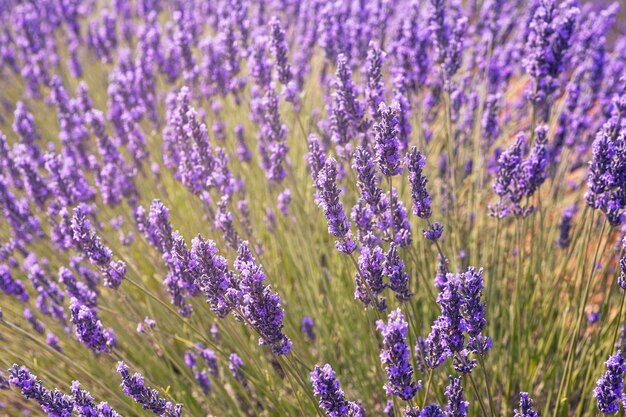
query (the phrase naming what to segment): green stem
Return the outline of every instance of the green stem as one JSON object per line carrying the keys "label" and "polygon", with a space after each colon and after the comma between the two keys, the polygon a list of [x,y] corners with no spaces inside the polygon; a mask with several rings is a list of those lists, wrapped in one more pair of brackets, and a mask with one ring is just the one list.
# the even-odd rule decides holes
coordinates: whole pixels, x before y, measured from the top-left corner
{"label": "green stem", "polygon": [[617,340],[620,328],[622,312],[623,312],[624,303],[626,298],[626,290],[622,290],[622,294],[619,311],[618,313],[616,326],[615,331],[613,336],[612,349],[615,347]]}
{"label": "green stem", "polygon": [[433,370],[429,368],[428,378],[427,381],[426,388],[422,404],[422,408],[424,408],[426,405],[427,400],[431,385],[433,373]]}
{"label": "green stem", "polygon": [[488,396],[491,413],[492,417],[496,417],[495,411],[495,407],[490,384],[486,369],[482,355],[478,355],[478,360],[483,373],[487,389]]}
{"label": "green stem", "polygon": [[487,413],[485,405],[480,395],[477,384],[475,382],[471,374],[472,373],[467,373],[468,376],[475,392],[475,394],[479,402],[483,415],[486,416],[490,414],[488,413]]}

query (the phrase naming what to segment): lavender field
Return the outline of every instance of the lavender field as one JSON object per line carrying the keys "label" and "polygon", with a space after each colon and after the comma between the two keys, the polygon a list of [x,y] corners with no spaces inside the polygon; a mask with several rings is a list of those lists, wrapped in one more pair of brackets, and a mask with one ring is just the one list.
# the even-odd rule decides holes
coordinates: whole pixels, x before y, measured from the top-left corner
{"label": "lavender field", "polygon": [[625,415],[626,333],[626,87],[626,5],[621,1],[533,0],[0,0],[0,416],[103,417],[275,417],[282,416],[343,417],[556,417]]}

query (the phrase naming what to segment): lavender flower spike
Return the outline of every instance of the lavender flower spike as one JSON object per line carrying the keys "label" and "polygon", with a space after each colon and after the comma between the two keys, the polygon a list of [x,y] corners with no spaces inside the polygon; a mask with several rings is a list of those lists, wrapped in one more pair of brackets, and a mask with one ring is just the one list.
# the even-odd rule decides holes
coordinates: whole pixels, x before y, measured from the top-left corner
{"label": "lavender flower spike", "polygon": [[161,398],[156,390],[146,386],[143,376],[137,372],[131,376],[127,365],[123,362],[118,363],[117,371],[122,377],[122,387],[125,395],[133,398],[135,402],[141,405],[144,410],[148,410],[160,417],[180,417],[182,412],[182,404],[173,405],[172,403]]}
{"label": "lavender flower spike", "polygon": [[199,235],[192,240],[191,259],[189,264],[189,268],[197,283],[203,293],[211,310],[216,313],[218,317],[226,317],[232,308],[232,306],[227,299],[227,292],[231,286],[231,278],[228,272],[228,263],[226,259],[218,254],[218,250],[215,244],[212,240],[201,238],[203,237]]}
{"label": "lavender flower spike", "polygon": [[117,289],[125,276],[126,268],[124,261],[113,261],[111,250],[104,246],[92,227],[82,207],[79,206],[74,209],[74,214],[71,222],[72,240],[76,249],[86,255],[89,259],[91,263],[97,265],[102,271],[105,277],[104,284],[108,287]]}
{"label": "lavender flower spike", "polygon": [[314,331],[315,326],[314,321],[311,317],[304,317],[301,323],[301,329],[302,333],[306,335],[310,340],[310,341],[314,342],[316,338],[315,329]]}
{"label": "lavender flower spike", "polygon": [[42,382],[37,380],[36,376],[30,373],[30,370],[24,366],[19,367],[16,363],[8,370],[10,383],[21,389],[21,393],[28,399],[35,399],[42,409],[45,414],[52,417],[70,417],[74,409],[74,403],[71,397],[63,394],[58,390],[49,391],[43,387]]}
{"label": "lavender flower spike", "polygon": [[465,401],[463,394],[463,388],[461,385],[461,377],[455,378],[449,376],[450,383],[446,389],[445,394],[448,400],[448,404],[445,409],[446,413],[448,417],[467,417],[468,414],[469,402]]}
{"label": "lavender flower spike", "polygon": [[270,345],[274,354],[285,355],[289,353],[293,343],[283,332],[283,326],[284,311],[281,306],[282,301],[278,293],[273,293],[271,287],[264,284],[265,276],[262,266],[257,264],[248,247],[248,242],[243,242],[238,249],[238,256],[234,263],[234,267],[239,274],[239,287],[243,300],[243,313],[248,321],[260,334],[259,344]]}
{"label": "lavender flower spike", "polygon": [[407,345],[406,340],[408,328],[408,323],[405,321],[400,308],[389,313],[388,318],[388,323],[386,324],[381,320],[377,321],[377,328],[381,333],[383,337],[383,349],[380,355],[381,362],[385,365],[388,378],[388,383],[384,385],[387,395],[396,395],[406,401],[410,401],[421,387],[421,383],[413,381],[413,368],[410,361],[410,350]]}
{"label": "lavender flower spike", "polygon": [[88,391],[81,389],[79,381],[73,381],[71,387],[72,398],[74,402],[74,406],[78,413],[79,417],[123,417],[110,407],[106,402],[102,402],[96,406],[93,397]]}
{"label": "lavender flower spike", "polygon": [[274,57],[276,71],[278,75],[278,79],[281,84],[286,85],[292,80],[293,76],[292,70],[288,60],[288,51],[287,44],[285,40],[285,33],[281,26],[280,19],[275,16],[270,19],[269,26],[270,26],[271,42],[270,49]]}
{"label": "lavender flower spike", "polygon": [[111,330],[104,329],[95,309],[90,308],[83,304],[73,296],[70,302],[71,320],[76,327],[76,335],[78,340],[90,349],[96,353],[108,353],[115,344],[115,337]]}
{"label": "lavender flower spike", "polygon": [[325,412],[328,417],[358,417],[363,415],[361,409],[356,403],[347,401],[339,382],[335,376],[335,373],[329,364],[325,364],[323,367],[315,366],[314,370],[310,373],[310,381],[312,385],[314,395],[319,398],[319,405]]}
{"label": "lavender flower spike", "polygon": [[405,164],[409,173],[409,181],[411,185],[411,194],[413,202],[413,213],[417,216],[424,219],[430,218],[431,214],[431,206],[432,200],[426,188],[428,180],[423,174],[423,170],[425,165],[425,158],[414,146],[405,158]]}
{"label": "lavender flower spike", "polygon": [[520,392],[519,409],[514,409],[515,417],[538,417],[538,413],[532,409],[532,401],[529,397],[529,394],[525,392]]}
{"label": "lavender flower spike", "polygon": [[598,381],[593,395],[597,400],[597,407],[600,412],[606,414],[616,414],[619,410],[619,402],[626,402],[626,395],[623,393],[624,387],[623,381],[626,370],[626,361],[622,356],[620,350],[615,355],[610,357],[605,363],[607,370]]}
{"label": "lavender flower spike", "polygon": [[385,103],[381,103],[379,109],[380,121],[374,125],[375,139],[376,157],[377,163],[382,173],[386,176],[393,176],[401,174],[403,169],[401,165],[399,134],[399,123],[398,114],[399,110],[397,104],[388,107]]}
{"label": "lavender flower spike", "polygon": [[319,172],[315,184],[318,191],[318,204],[322,209],[328,221],[328,232],[337,238],[337,249],[341,252],[348,254],[352,253],[355,249],[355,244],[351,237],[350,224],[345,214],[343,206],[339,199],[340,191],[337,186],[336,180],[337,174],[336,160],[332,157],[328,157],[325,162],[323,167]]}
{"label": "lavender flower spike", "polygon": [[389,287],[395,292],[397,299],[404,302],[409,300],[413,294],[408,288],[409,282],[409,278],[405,269],[405,265],[404,263],[398,254],[396,244],[392,242],[389,250],[385,256],[383,267],[385,275],[389,278],[390,283]]}

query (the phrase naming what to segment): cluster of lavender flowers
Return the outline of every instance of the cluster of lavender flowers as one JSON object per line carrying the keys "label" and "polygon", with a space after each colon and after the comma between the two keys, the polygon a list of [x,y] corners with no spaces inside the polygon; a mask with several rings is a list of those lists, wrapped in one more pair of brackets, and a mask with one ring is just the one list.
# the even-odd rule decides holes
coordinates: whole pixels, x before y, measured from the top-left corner
{"label": "cluster of lavender flowers", "polygon": [[485,310],[486,302],[482,301],[484,282],[482,277],[483,271],[470,267],[465,272],[457,274],[446,273],[437,284],[440,290],[437,301],[441,309],[441,314],[434,322],[430,333],[426,339],[419,339],[416,348],[419,358],[419,363],[426,369],[434,369],[444,362],[448,358],[453,357],[455,371],[464,374],[471,373],[476,364],[476,360],[471,358],[470,354],[482,356],[492,347],[492,338],[483,336],[483,331],[487,322],[485,316]]}
{"label": "cluster of lavender flowers", "polygon": [[71,395],[64,394],[56,388],[53,390],[49,390],[44,387],[42,381],[38,380],[36,376],[31,373],[29,369],[23,366],[14,365],[8,371],[9,375],[8,384],[20,389],[23,396],[28,399],[33,399],[38,403],[45,414],[51,416],[68,417],[72,415],[74,411],[80,416],[122,417],[106,402],[101,402],[96,405],[93,398],[89,392],[81,389],[79,381],[73,381],[71,388]]}

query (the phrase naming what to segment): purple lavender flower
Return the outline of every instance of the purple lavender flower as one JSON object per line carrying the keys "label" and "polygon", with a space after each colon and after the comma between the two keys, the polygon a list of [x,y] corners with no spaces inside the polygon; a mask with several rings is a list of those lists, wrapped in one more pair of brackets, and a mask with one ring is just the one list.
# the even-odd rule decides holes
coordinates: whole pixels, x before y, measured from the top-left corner
{"label": "purple lavender flower", "polygon": [[625,401],[625,397],[623,392],[624,384],[623,386],[624,374],[626,371],[626,364],[625,360],[622,356],[619,350],[615,355],[611,356],[605,363],[607,370],[600,378],[597,382],[593,397],[597,399],[597,405],[599,412],[607,414],[614,414],[619,411],[619,403]]}
{"label": "purple lavender flower", "polygon": [[29,369],[23,366],[19,367],[15,364],[8,370],[10,383],[21,389],[21,393],[28,399],[35,399],[42,409],[45,414],[54,417],[68,417],[72,414],[75,405],[71,397],[63,394],[57,389],[50,391],[44,388],[41,381],[38,381],[36,376],[31,374]]}
{"label": "purple lavender flower", "polygon": [[4,178],[5,181],[17,189],[23,189],[24,185],[21,178],[21,174],[14,159],[7,139],[1,131],[0,133],[0,173]]}
{"label": "purple lavender flower", "polygon": [[445,348],[452,354],[460,352],[464,349],[464,344],[465,338],[463,333],[465,329],[465,323],[462,316],[463,300],[462,295],[463,283],[459,277],[451,274],[448,274],[446,283],[437,298],[437,303],[440,305],[442,314],[436,321],[436,325],[440,328]]}
{"label": "purple lavender flower", "polygon": [[452,29],[446,18],[445,0],[430,0],[430,7],[429,12],[428,25],[431,35],[432,41],[435,47],[435,60],[439,65],[439,69],[442,73],[443,77],[443,86],[447,92],[452,90],[451,80],[453,76],[460,68],[463,48],[463,37],[467,24],[467,19],[464,15],[457,19]]}
{"label": "purple lavender flower", "polygon": [[485,104],[485,108],[481,122],[481,128],[482,144],[484,149],[489,149],[495,140],[501,133],[501,129],[499,119],[501,96],[500,94],[489,94],[486,99]]}
{"label": "purple lavender flower", "polygon": [[79,381],[73,381],[71,386],[72,400],[74,401],[74,405],[80,417],[122,417],[105,402],[102,402],[96,405],[93,398],[89,392],[80,388],[80,384]]}
{"label": "purple lavender flower", "polygon": [[463,304],[460,311],[463,315],[463,329],[472,337],[476,337],[481,333],[485,326],[487,321],[485,318],[485,310],[486,302],[482,300],[482,290],[484,289],[482,273],[483,275],[483,269],[476,270],[474,267],[469,267],[466,272],[460,274],[462,281],[461,295],[463,300]]}
{"label": "purple lavender flower", "polygon": [[355,224],[357,231],[357,238],[363,245],[371,247],[378,245],[382,242],[379,236],[375,236],[372,232],[374,225],[374,214],[370,206],[360,198],[351,210],[351,218]]}
{"label": "purple lavender flower", "polygon": [[410,300],[413,294],[409,289],[409,278],[405,269],[405,265],[398,253],[396,244],[392,242],[389,250],[386,254],[383,264],[384,273],[388,277],[390,282],[389,287],[391,290],[395,292],[397,299],[403,302]]}
{"label": "purple lavender flower", "polygon": [[4,217],[8,222],[13,232],[15,239],[27,243],[37,239],[43,236],[43,231],[40,223],[38,219],[30,210],[27,202],[23,199],[19,199],[9,190],[7,182],[4,177],[0,175],[0,208]]}
{"label": "purple lavender flower", "polygon": [[28,148],[22,144],[15,144],[13,151],[13,159],[17,168],[21,175],[23,185],[29,198],[40,212],[44,207],[48,199],[52,196],[52,192],[47,183],[43,178],[38,171],[38,162],[32,159],[28,152]]}
{"label": "purple lavender flower", "polygon": [[187,295],[195,296],[199,290],[196,279],[191,272],[190,266],[192,257],[191,252],[187,247],[186,242],[178,232],[174,232],[172,236],[173,242],[172,249],[169,253],[162,255],[165,261],[168,269],[168,273],[163,283],[171,297],[171,303],[178,308],[178,312],[184,317],[189,317],[192,312],[192,305],[185,300]]}
{"label": "purple lavender flower", "polygon": [[381,362],[386,366],[388,381],[384,387],[388,395],[396,395],[406,401],[410,401],[416,394],[417,390],[421,388],[421,384],[413,382],[413,368],[410,361],[410,350],[406,343],[408,324],[405,320],[400,308],[389,313],[388,318],[388,323],[385,324],[382,320],[377,321],[377,328],[381,333],[383,337],[383,348],[380,355]]}
{"label": "purple lavender flower", "polygon": [[216,229],[222,231],[224,239],[229,246],[233,249],[237,248],[241,241],[239,234],[235,227],[232,214],[228,208],[228,204],[230,200],[229,195],[222,195],[218,204],[214,222]]}
{"label": "purple lavender flower", "polygon": [[232,353],[229,357],[229,369],[234,379],[240,382],[244,382],[244,376],[241,369],[244,365],[244,363],[241,359],[236,353]]}
{"label": "purple lavender flower", "polygon": [[36,305],[42,313],[56,318],[63,323],[67,322],[63,306],[64,294],[55,281],[48,278],[49,272],[47,268],[47,260],[43,257],[39,259],[31,251],[24,260],[24,266],[27,272],[27,276],[33,287],[37,291]]}
{"label": "purple lavender flower", "polygon": [[448,267],[448,258],[442,258],[441,255],[437,255],[438,262],[437,267],[437,272],[435,275],[435,287],[440,291],[442,290],[445,284],[448,279],[447,275],[448,275],[447,269]]}
{"label": "purple lavender flower", "polygon": [[529,155],[522,164],[518,182],[519,191],[512,194],[512,200],[517,204],[522,197],[531,197],[545,180],[546,170],[548,162],[547,136],[548,128],[544,124],[536,128],[536,137]]}
{"label": "purple lavender flower", "polygon": [[[564,68],[564,58],[570,45],[579,12],[578,8],[570,4],[565,5],[557,11],[555,0],[547,0],[540,3],[535,10],[529,28],[529,33],[526,45],[526,58],[523,63],[526,70],[533,80],[533,90],[529,95],[530,101],[539,106],[544,106],[558,86],[559,77]],[[547,120],[547,112],[545,112],[544,120]]]}
{"label": "purple lavender flower", "polygon": [[263,114],[259,134],[259,150],[261,157],[261,166],[266,172],[266,176],[269,180],[281,183],[287,174],[284,164],[289,148],[286,140],[287,134],[287,127],[281,122],[278,104],[279,106],[279,98],[273,87],[267,89],[262,101]]}
{"label": "purple lavender flower", "polygon": [[349,67],[348,58],[343,54],[339,54],[337,61],[337,65],[336,78],[334,83],[335,91],[333,94],[333,100],[336,104],[344,113],[346,118],[350,123],[351,127],[358,132],[365,132],[369,127],[369,122],[365,117],[365,110],[362,104],[357,97],[358,93],[352,80],[352,73]]}
{"label": "purple lavender flower", "polygon": [[381,103],[379,109],[380,121],[374,125],[376,152],[376,160],[379,168],[384,176],[394,176],[402,173],[401,159],[399,151],[400,150],[398,121],[398,115],[399,109],[397,104],[388,107],[385,103]]}
{"label": "purple lavender flower", "polygon": [[445,407],[445,411],[448,417],[467,417],[468,414],[469,402],[464,399],[463,392],[463,388],[461,384],[461,377],[455,378],[449,376],[450,383],[444,392],[448,400],[448,405]]}
{"label": "purple lavender flower", "polygon": [[62,266],[58,271],[59,281],[65,285],[67,294],[89,307],[95,307],[97,302],[97,293],[91,289],[90,289],[88,285],[76,279],[74,273],[70,270]]}
{"label": "purple lavender flower", "polygon": [[109,353],[115,344],[115,337],[111,329],[104,329],[95,309],[82,304],[78,299],[72,298],[70,302],[71,321],[76,327],[75,333],[78,340],[90,349],[96,353]]}
{"label": "purple lavender flower", "polygon": [[423,174],[423,170],[425,165],[425,157],[416,149],[418,148],[414,146],[405,158],[405,164],[409,173],[409,181],[411,185],[411,193],[413,204],[413,214],[424,219],[430,218],[431,214],[431,206],[432,200],[426,188],[428,180]]}
{"label": "purple lavender flower", "polygon": [[144,233],[149,243],[162,253],[169,253],[173,247],[172,230],[172,226],[169,219],[170,218],[169,211],[165,205],[159,199],[154,199],[151,204],[148,217],[145,217],[145,210],[139,205],[134,211],[134,215],[139,231]]}
{"label": "purple lavender flower", "polygon": [[306,335],[313,343],[316,339],[316,335],[314,329],[314,320],[310,317],[304,317],[301,324],[301,329],[302,333]]}
{"label": "purple lavender flower", "polygon": [[495,194],[503,198],[509,193],[510,186],[515,179],[519,168],[522,162],[522,147],[524,139],[523,134],[519,134],[515,143],[505,150],[498,159],[498,170],[493,187]]}
{"label": "purple lavender flower", "polygon": [[353,417],[362,416],[362,412],[360,408],[356,403],[347,401],[339,382],[335,376],[335,373],[329,364],[325,364],[323,367],[315,366],[314,370],[310,373],[310,381],[312,385],[314,395],[319,398],[319,405],[325,412],[328,417]]}
{"label": "purple lavender flower", "polygon": [[385,407],[383,411],[385,416],[388,417],[393,417],[394,415],[394,407],[393,400],[389,399],[386,402]]}
{"label": "purple lavender flower", "polygon": [[339,199],[340,191],[337,186],[337,171],[336,162],[333,157],[328,157],[325,162],[323,167],[319,172],[315,184],[318,191],[318,205],[323,211],[328,221],[328,232],[337,238],[336,246],[339,251],[348,254],[353,252],[355,248],[355,244],[351,237],[350,224],[345,214],[343,206]]}
{"label": "purple lavender flower", "polygon": [[246,143],[245,131],[242,125],[238,124],[235,129],[235,135],[237,139],[237,154],[240,161],[247,162],[251,160],[253,155]]}
{"label": "purple lavender flower", "polygon": [[26,289],[24,284],[19,280],[14,278],[9,267],[5,264],[0,264],[0,288],[6,295],[13,296],[19,299],[20,301],[25,302],[29,299],[29,295]]}
{"label": "purple lavender flower", "polygon": [[42,334],[44,333],[45,329],[45,324],[40,321],[36,319],[31,309],[27,307],[26,307],[23,312],[23,317],[30,323],[32,327],[37,333]]}
{"label": "purple lavender flower", "polygon": [[288,60],[288,51],[287,44],[285,40],[285,33],[281,26],[280,19],[274,15],[270,20],[269,23],[271,38],[271,45],[270,49],[275,60],[275,66],[278,79],[281,84],[286,85],[292,80],[293,76],[292,70]]}
{"label": "purple lavender flower", "polygon": [[442,411],[440,406],[436,404],[432,404],[425,407],[423,409],[419,414],[419,417],[446,417],[445,413]]}
{"label": "purple lavender flower", "polygon": [[284,216],[288,216],[288,214],[289,206],[291,202],[291,193],[290,189],[287,188],[280,193],[278,197],[278,206]]}
{"label": "purple lavender flower", "polygon": [[196,365],[196,355],[191,351],[186,351],[183,356],[184,356],[184,360],[185,364],[188,368],[194,368]]}
{"label": "purple lavender flower", "polygon": [[557,240],[559,247],[564,249],[568,247],[571,241],[570,233],[572,226],[572,219],[576,214],[578,210],[577,205],[567,206],[563,211],[561,217],[561,222],[559,226],[559,236]]}
{"label": "purple lavender flower", "polygon": [[204,395],[209,395],[211,388],[211,382],[205,369],[201,371],[197,370],[194,373],[194,378],[201,389]]}
{"label": "purple lavender flower", "polygon": [[601,312],[599,311],[592,311],[587,314],[588,325],[589,324],[591,325],[597,323],[601,317]]}
{"label": "purple lavender flower", "polygon": [[145,385],[144,377],[138,372],[131,376],[127,365],[123,362],[118,362],[117,371],[122,377],[122,381],[121,385],[126,396],[132,397],[134,401],[141,405],[144,410],[148,410],[160,417],[180,417],[182,412],[182,405],[178,404],[174,405],[160,397],[157,391]]}
{"label": "purple lavender flower", "polygon": [[393,239],[396,244],[401,247],[408,247],[412,242],[411,226],[409,220],[407,211],[404,205],[398,196],[398,194],[395,188],[392,189],[392,204],[391,202],[392,211],[391,216],[393,224]]}
{"label": "purple lavender flower", "polygon": [[78,108],[78,102],[70,99],[59,76],[55,76],[50,83],[51,93],[50,97],[52,102],[57,108],[57,112],[60,128],[59,137],[63,145],[63,156],[77,163],[80,168],[87,168],[90,166],[86,143],[88,140],[89,136],[83,115]]}
{"label": "purple lavender flower", "polygon": [[289,353],[293,343],[283,332],[284,311],[281,306],[282,300],[278,294],[272,292],[272,288],[264,284],[266,278],[262,266],[256,262],[249,249],[247,242],[243,242],[238,249],[238,256],[234,263],[234,268],[239,274],[239,287],[243,300],[242,311],[247,320],[260,334],[259,344],[271,346],[274,354],[285,355]]}
{"label": "purple lavender flower", "polygon": [[387,307],[385,298],[380,296],[386,287],[383,281],[385,256],[381,248],[377,246],[371,248],[367,246],[362,246],[358,261],[359,271],[356,275],[356,281],[355,298],[359,299],[366,307],[375,302],[375,306],[380,312],[385,311]]}
{"label": "purple lavender flower", "polygon": [[113,260],[111,250],[104,246],[90,224],[82,207],[79,206],[74,209],[74,214],[71,222],[72,240],[76,249],[86,255],[89,259],[91,263],[96,265],[101,268],[105,278],[104,282],[105,286],[117,289],[125,276],[126,270],[125,262]]}
{"label": "purple lavender flower", "polygon": [[377,184],[378,179],[373,156],[369,149],[364,147],[358,147],[354,155],[353,162],[353,167],[356,171],[357,175],[357,185],[360,191],[362,199],[371,207],[375,214],[379,214],[382,209],[381,206],[381,202],[383,191]]}
{"label": "purple lavender flower", "polygon": [[218,364],[216,355],[214,351],[210,349],[206,348],[201,348],[203,349],[198,348],[198,352],[199,356],[203,359],[208,368],[210,374],[214,376],[218,376],[219,374]]}
{"label": "purple lavender flower", "polygon": [[612,226],[622,223],[623,209],[626,204],[624,197],[624,184],[620,179],[624,177],[626,168],[622,162],[625,156],[623,146],[620,146],[622,133],[618,136],[620,129],[618,121],[613,118],[607,121],[598,132],[592,146],[592,158],[589,164],[589,169],[587,179],[587,190],[585,197],[587,204],[593,208],[603,210]]}
{"label": "purple lavender flower", "polygon": [[520,392],[519,409],[514,409],[515,417],[538,417],[538,413],[532,409],[532,405],[533,401],[530,398],[528,393],[524,392]]}
{"label": "purple lavender flower", "polygon": [[153,330],[156,324],[155,320],[150,319],[150,317],[146,316],[143,321],[138,323],[137,328],[137,332],[140,333],[146,333]]}
{"label": "purple lavender flower", "polygon": [[325,164],[326,157],[323,150],[318,138],[315,134],[311,134],[308,138],[308,147],[307,162],[311,177],[315,183],[317,179],[318,174]]}
{"label": "purple lavender flower", "polygon": [[342,159],[346,159],[350,153],[352,146],[351,140],[352,138],[351,129],[347,115],[340,106],[335,104],[332,107],[330,111],[330,134],[331,140],[335,146],[338,154]]}
{"label": "purple lavender flower", "polygon": [[425,238],[434,242],[438,241],[441,237],[443,233],[444,229],[443,224],[442,226],[439,222],[435,222],[433,223],[429,223],[428,228],[429,229],[423,229],[423,233]]}
{"label": "purple lavender flower", "polygon": [[380,103],[384,102],[384,87],[382,79],[384,53],[375,45],[374,41],[370,41],[367,56],[367,82],[365,90],[365,94],[370,111],[370,113],[373,118],[377,118]]}
{"label": "purple lavender flower", "polygon": [[191,259],[189,265],[191,272],[195,278],[198,286],[203,293],[210,308],[214,312],[220,317],[225,317],[233,307],[227,298],[227,292],[231,285],[231,276],[228,271],[228,262],[222,256],[218,255],[218,250],[215,244],[212,240],[204,239],[199,235],[192,240]]}
{"label": "purple lavender flower", "polygon": [[57,154],[51,153],[46,153],[42,158],[44,162],[46,169],[50,175],[49,180],[49,189],[56,198],[61,199],[63,205],[73,205],[79,202],[86,203],[92,201],[96,197],[96,192],[88,182],[82,171],[75,166],[72,161]]}
{"label": "purple lavender flower", "polygon": [[62,351],[62,349],[59,344],[59,340],[57,336],[53,333],[49,331],[46,335],[46,344],[52,348],[60,352]]}
{"label": "purple lavender flower", "polygon": [[30,156],[34,161],[39,161],[41,156],[38,142],[41,140],[41,135],[36,126],[33,115],[26,107],[22,101],[17,101],[14,115],[13,130],[20,136],[20,143],[24,144],[27,148]]}

